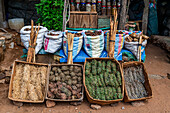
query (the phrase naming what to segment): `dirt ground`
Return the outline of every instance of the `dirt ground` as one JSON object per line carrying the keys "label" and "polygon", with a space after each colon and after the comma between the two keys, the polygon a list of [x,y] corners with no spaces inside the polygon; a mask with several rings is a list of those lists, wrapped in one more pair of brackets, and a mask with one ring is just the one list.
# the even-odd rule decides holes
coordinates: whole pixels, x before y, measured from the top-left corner
{"label": "dirt ground", "polygon": [[[30,103],[25,104],[21,107],[16,106],[7,98],[8,92],[8,84],[0,84],[0,113],[109,113],[113,112],[118,113],[118,112],[127,113],[170,113],[170,95],[169,97],[170,91],[170,81],[167,77],[166,79],[167,73],[170,73],[170,63],[168,63],[168,59],[166,56],[168,53],[158,47],[155,46],[151,44],[148,44],[146,52],[147,56],[145,64],[147,71],[151,75],[150,77],[150,81],[153,92],[153,98],[148,100],[149,101],[145,101],[143,106],[137,106],[139,107],[134,106],[133,107],[131,103],[127,103],[121,102],[119,103],[113,107],[109,106],[111,105],[104,106],[99,110],[94,110],[90,108],[90,104],[88,102],[86,98],[84,100],[82,104],[78,106],[73,106],[68,103],[61,102],[57,102],[56,106],[52,108],[46,108],[45,104],[28,104]],[[8,51],[11,56],[7,56],[9,55],[7,52],[6,56],[6,61],[9,61],[7,62],[2,62],[1,65],[2,68],[9,68],[14,60],[23,54],[21,49],[16,49],[15,53],[13,50],[9,51]],[[152,76],[154,75],[159,75],[157,76]]]}

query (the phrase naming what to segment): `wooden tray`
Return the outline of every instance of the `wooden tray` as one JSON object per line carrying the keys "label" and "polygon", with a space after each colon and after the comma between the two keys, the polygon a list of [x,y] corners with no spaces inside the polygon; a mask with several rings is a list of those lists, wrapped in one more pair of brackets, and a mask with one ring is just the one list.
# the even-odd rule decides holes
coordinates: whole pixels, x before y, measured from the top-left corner
{"label": "wooden tray", "polygon": [[153,97],[151,86],[149,80],[148,75],[146,71],[146,69],[144,65],[144,63],[136,61],[132,61],[134,62],[127,62],[122,64],[123,66],[122,65],[123,69],[127,67],[130,67],[142,65],[145,78],[145,82],[144,85],[148,93],[148,97],[146,97],[135,99],[130,99],[128,96],[128,94],[126,89],[125,87],[125,91],[124,102],[127,102],[136,101],[149,99]]}
{"label": "wooden tray", "polygon": [[83,70],[83,66],[79,64],[53,64],[49,66],[49,68],[47,78],[46,91],[46,98],[47,100],[58,101],[68,102],[75,101],[83,101],[84,95],[84,87],[82,82],[82,97],[79,99],[66,100],[58,99],[54,99],[48,98],[47,93],[49,89],[48,84],[49,86],[49,77],[51,69],[51,67],[55,66],[55,67],[59,66],[57,67],[64,66],[78,66],[82,68],[82,74],[84,74]]}
{"label": "wooden tray", "polygon": [[[11,77],[10,82],[9,89],[8,98],[11,100],[21,102],[36,103],[43,103],[45,98],[45,94],[46,90],[44,93],[44,95],[43,100],[38,101],[26,100],[16,99],[12,97],[12,94],[13,82],[15,74],[16,70],[15,72],[16,68],[16,65],[19,63],[33,65],[43,66],[47,66],[49,69],[48,64],[36,63],[27,63],[29,62],[15,60],[13,66]],[[46,82],[47,84],[47,80],[46,78]],[[47,72],[48,74],[48,69]],[[47,78],[47,73],[46,76]]]}
{"label": "wooden tray", "polygon": [[83,81],[86,93],[87,98],[90,103],[92,103],[102,105],[106,105],[118,102],[123,100],[123,99],[123,97],[122,98],[122,99],[112,100],[99,100],[95,99],[92,97],[90,95],[85,84],[85,66],[87,61],[90,61],[95,59],[96,60],[111,60],[115,62],[118,66],[119,67],[120,73],[122,76],[122,89],[121,87],[122,91],[122,96],[123,96],[124,96],[124,79],[121,66],[120,64],[116,59],[112,58],[86,58],[84,65],[84,66]]}

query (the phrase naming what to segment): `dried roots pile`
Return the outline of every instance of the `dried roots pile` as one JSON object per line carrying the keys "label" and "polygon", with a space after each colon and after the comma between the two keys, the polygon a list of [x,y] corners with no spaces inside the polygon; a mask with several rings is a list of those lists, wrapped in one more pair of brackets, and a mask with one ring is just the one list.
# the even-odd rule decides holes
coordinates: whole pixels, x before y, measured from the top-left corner
{"label": "dried roots pile", "polygon": [[122,99],[122,88],[121,90],[122,84],[122,78],[120,72],[120,71],[117,67],[116,63],[110,60],[102,60],[96,61],[98,60],[91,60],[93,61],[89,62],[86,63],[85,72],[86,77],[85,78],[85,83],[88,91],[90,95],[91,96],[95,99],[104,100],[111,100]]}
{"label": "dried roots pile", "polygon": [[43,66],[38,66],[26,64],[17,64],[16,67],[16,73],[14,77],[13,84],[12,92],[12,96],[14,99],[29,100],[34,101],[38,101],[43,100],[44,95],[45,93],[46,77],[47,71],[47,67]]}
{"label": "dried roots pile", "polygon": [[55,66],[57,67],[52,67],[49,78],[49,90],[47,94],[48,98],[55,99],[69,100],[80,99],[82,96],[82,67],[80,66]]}
{"label": "dried roots pile", "polygon": [[124,68],[124,73],[125,83],[125,87],[127,91],[128,95],[129,98],[132,99],[136,99],[141,98],[149,96],[148,95],[147,91],[144,85],[145,81],[143,70],[142,66],[137,66],[135,67],[130,67]]}

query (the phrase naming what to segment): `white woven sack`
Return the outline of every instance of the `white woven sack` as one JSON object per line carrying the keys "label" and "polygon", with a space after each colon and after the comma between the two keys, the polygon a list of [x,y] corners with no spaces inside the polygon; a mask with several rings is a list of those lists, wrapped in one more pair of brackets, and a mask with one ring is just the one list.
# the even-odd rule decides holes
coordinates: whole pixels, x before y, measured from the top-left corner
{"label": "white woven sack", "polygon": [[[139,54],[138,50],[139,46],[139,42],[127,42],[125,39],[125,45],[124,45],[126,49],[130,50],[136,57],[139,61],[139,56],[138,52]],[[142,42],[141,53],[143,52],[147,44],[147,40],[146,40]]]}
{"label": "white woven sack", "polygon": [[[73,44],[73,54],[72,52],[73,56],[73,59],[78,55],[82,47],[83,43],[83,35],[79,36],[81,37],[74,37]],[[63,45],[63,49],[66,56],[68,55],[68,45],[66,32],[68,32],[67,30],[65,33],[64,31]],[[82,31],[78,32],[74,31],[68,31],[71,32],[78,33],[82,33]]]}
{"label": "white woven sack", "polygon": [[[35,50],[36,55],[42,47],[43,45],[44,36],[46,31],[48,31],[48,29],[46,27],[40,26],[41,29],[39,31],[39,35],[38,33],[36,44],[37,42],[35,49]],[[24,31],[27,27],[29,29],[32,27],[30,26],[24,26],[20,31],[20,35],[22,43],[23,43],[25,48],[28,49],[29,46],[30,36],[31,31]],[[36,27],[38,26],[33,26]]]}
{"label": "white woven sack", "polygon": [[84,35],[84,46],[83,46],[87,54],[91,57],[95,57],[96,58],[100,57],[100,56],[102,53],[104,49],[104,33],[101,29],[100,31],[102,32],[101,35],[95,36],[89,36],[85,35],[85,32]]}
{"label": "white woven sack", "polygon": [[[50,32],[46,32],[45,35],[44,42],[44,46],[45,52],[52,53],[54,53],[60,49],[62,45],[62,39],[63,33],[60,31],[48,31]],[[47,34],[49,33],[58,34],[58,36],[52,36]]]}

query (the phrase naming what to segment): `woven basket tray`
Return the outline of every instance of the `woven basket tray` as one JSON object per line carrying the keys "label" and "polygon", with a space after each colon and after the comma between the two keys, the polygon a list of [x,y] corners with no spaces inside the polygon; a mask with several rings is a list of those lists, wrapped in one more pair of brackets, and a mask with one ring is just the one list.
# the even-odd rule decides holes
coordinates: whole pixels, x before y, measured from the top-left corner
{"label": "woven basket tray", "polygon": [[132,67],[142,65],[143,69],[143,72],[145,77],[145,81],[144,85],[148,93],[148,96],[146,97],[135,99],[130,99],[128,96],[128,94],[126,89],[125,87],[125,91],[124,102],[128,102],[135,101],[144,100],[152,98],[152,91],[149,80],[148,75],[146,71],[146,69],[144,65],[144,63],[136,61],[131,62],[123,63],[123,69],[127,67]]}
{"label": "woven basket tray", "polygon": [[58,101],[68,102],[73,101],[83,101],[84,95],[84,86],[82,86],[82,90],[81,94],[82,92],[82,97],[79,99],[66,100],[58,99],[54,99],[48,98],[47,93],[49,89],[48,84],[49,86],[49,78],[51,67],[56,66],[54,67],[67,66],[77,66],[82,67],[82,74],[83,72],[83,66],[79,64],[52,64],[54,65],[50,65],[49,68],[47,78],[46,92],[46,98],[47,100]]}
{"label": "woven basket tray", "polygon": [[[11,100],[21,102],[36,103],[43,103],[45,98],[45,92],[47,91],[44,91],[44,95],[43,100],[36,101],[26,100],[16,99],[12,97],[12,94],[13,82],[16,70],[16,65],[20,63],[23,64],[35,65],[40,66],[47,66],[49,69],[48,64],[36,63],[30,63],[22,61],[16,61],[18,60],[14,61],[14,63],[11,76],[9,88],[8,98]],[[47,81],[46,82],[47,84]]]}
{"label": "woven basket tray", "polygon": [[112,100],[99,100],[95,99],[92,97],[90,95],[85,84],[85,66],[87,61],[90,61],[94,59],[97,60],[111,60],[115,62],[117,64],[121,74],[122,78],[122,89],[121,87],[122,91],[122,96],[124,96],[124,79],[122,71],[121,66],[117,60],[113,58],[86,58],[84,65],[84,68],[83,81],[86,93],[87,98],[90,103],[92,103],[102,105],[106,105],[118,102],[123,100],[123,97],[122,99]]}

